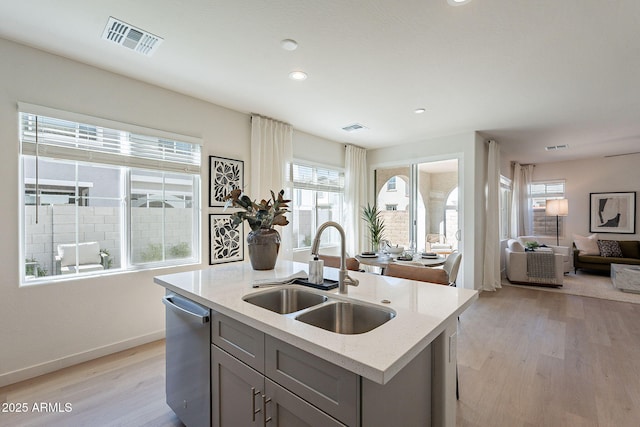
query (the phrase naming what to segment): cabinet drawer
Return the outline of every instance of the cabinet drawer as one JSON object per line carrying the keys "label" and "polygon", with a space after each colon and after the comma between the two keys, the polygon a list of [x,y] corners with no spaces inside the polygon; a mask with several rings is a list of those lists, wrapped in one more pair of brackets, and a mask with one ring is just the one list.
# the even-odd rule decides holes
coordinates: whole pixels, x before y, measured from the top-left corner
{"label": "cabinet drawer", "polygon": [[212,343],[223,349],[243,362],[260,372],[264,372],[264,333],[231,318],[212,310]]}
{"label": "cabinet drawer", "polygon": [[265,372],[266,376],[320,409],[348,425],[354,426],[358,425],[358,405],[360,389],[357,375],[331,363],[270,336],[265,337]]}

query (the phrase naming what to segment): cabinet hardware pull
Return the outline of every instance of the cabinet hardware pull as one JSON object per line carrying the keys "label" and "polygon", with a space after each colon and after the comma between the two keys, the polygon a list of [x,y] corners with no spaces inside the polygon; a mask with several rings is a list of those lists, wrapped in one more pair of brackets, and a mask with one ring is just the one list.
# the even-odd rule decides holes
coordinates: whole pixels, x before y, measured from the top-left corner
{"label": "cabinet hardware pull", "polygon": [[272,417],[267,417],[266,405],[271,402],[272,399],[271,398],[267,398],[266,395],[262,395],[263,405],[263,423],[266,427],[266,423],[270,422],[272,419]]}
{"label": "cabinet hardware pull", "polygon": [[251,391],[252,409],[252,422],[255,422],[255,415],[261,411],[261,409],[260,408],[256,409],[255,406],[255,396],[259,395],[261,393],[260,391],[255,389],[255,387],[251,387]]}

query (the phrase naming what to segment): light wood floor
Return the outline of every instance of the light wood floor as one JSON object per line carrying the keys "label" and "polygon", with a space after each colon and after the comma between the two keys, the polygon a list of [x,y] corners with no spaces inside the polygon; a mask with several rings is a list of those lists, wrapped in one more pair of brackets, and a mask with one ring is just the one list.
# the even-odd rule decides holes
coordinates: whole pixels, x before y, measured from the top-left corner
{"label": "light wood floor", "polygon": [[[113,426],[134,427],[138,426],[159,427],[184,426],[165,403],[165,385],[164,340],[162,340],[94,360],[29,380],[0,388],[0,402],[15,403],[28,402],[29,413],[0,413],[0,426],[75,427],[85,426],[92,427]],[[71,403],[71,412],[56,413],[32,412],[33,405],[42,403],[57,404],[64,409],[65,403]]]}
{"label": "light wood floor", "polygon": [[475,304],[461,316],[459,326],[459,371],[461,398],[458,404],[458,426],[550,426],[592,426],[635,427],[640,425],[640,304],[635,304],[504,286],[496,293],[485,292]]}
{"label": "light wood floor", "polygon": [[[506,287],[495,293],[484,292],[477,302],[460,317],[458,351],[461,399],[458,403],[458,426],[491,427],[573,426],[634,427],[640,425],[640,305],[510,287]],[[153,343],[0,389],[0,402],[26,402],[30,405],[41,402],[72,403],[72,413],[54,413],[0,414],[0,426],[183,426],[164,402],[164,342]]]}

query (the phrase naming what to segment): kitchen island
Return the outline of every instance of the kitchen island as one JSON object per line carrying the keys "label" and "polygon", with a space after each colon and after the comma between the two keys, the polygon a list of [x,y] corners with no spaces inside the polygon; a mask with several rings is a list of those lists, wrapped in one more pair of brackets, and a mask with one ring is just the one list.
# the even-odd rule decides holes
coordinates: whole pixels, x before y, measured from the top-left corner
{"label": "kitchen island", "polygon": [[[188,298],[211,309],[213,321],[212,340],[212,378],[219,381],[221,369],[215,355],[234,363],[242,361],[256,371],[269,363],[265,362],[258,368],[243,360],[245,350],[236,356],[233,351],[242,346],[229,341],[226,337],[217,336],[224,330],[242,330],[244,338],[251,336],[268,348],[275,347],[274,355],[295,350],[300,358],[307,358],[309,367],[325,366],[339,369],[354,376],[353,392],[357,395],[353,417],[336,414],[322,402],[318,403],[313,395],[305,396],[311,387],[305,386],[297,393],[298,381],[286,383],[293,374],[282,376],[282,387],[293,391],[295,398],[301,398],[338,420],[338,425],[385,425],[385,415],[398,421],[398,416],[412,410],[421,411],[426,406],[431,426],[455,426],[456,378],[456,344],[457,318],[477,297],[477,291],[418,282],[367,273],[349,272],[361,284],[357,287],[348,286],[348,295],[338,295],[336,290],[326,292],[314,290],[310,292],[328,295],[334,300],[356,302],[392,310],[395,317],[370,331],[359,334],[340,334],[316,327],[250,303],[243,299],[250,295],[272,290],[252,288],[252,283],[257,280],[281,278],[307,268],[307,264],[279,261],[274,270],[254,271],[248,262],[215,266],[210,268],[156,277],[155,282],[168,290]],[[263,409],[252,400],[254,410],[264,416],[263,425],[268,422],[266,405],[272,400],[263,393]],[[430,401],[417,404],[409,402],[411,396],[422,396]],[[325,268],[325,278],[337,278],[337,270]],[[263,376],[267,382],[277,381],[265,366]],[[221,403],[219,396],[212,396],[214,413]],[[339,378],[341,373],[333,373],[326,378]],[[416,390],[426,384],[427,390]],[[212,384],[212,394],[217,386]]]}

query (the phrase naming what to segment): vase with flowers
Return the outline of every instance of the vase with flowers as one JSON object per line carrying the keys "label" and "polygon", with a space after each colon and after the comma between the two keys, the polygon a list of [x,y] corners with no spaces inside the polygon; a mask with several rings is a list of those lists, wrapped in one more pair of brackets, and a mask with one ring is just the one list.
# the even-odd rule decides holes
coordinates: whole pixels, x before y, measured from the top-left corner
{"label": "vase with flowers", "polygon": [[248,252],[252,267],[256,270],[270,270],[274,268],[276,263],[280,245],[280,235],[274,226],[286,226],[289,222],[284,215],[287,211],[289,200],[284,199],[284,189],[276,194],[271,190],[271,199],[267,200],[264,199],[257,203],[239,189],[235,189],[225,197],[226,202],[225,208],[231,206],[244,209],[231,215],[232,224],[237,225],[246,220],[251,230],[247,236]]}

